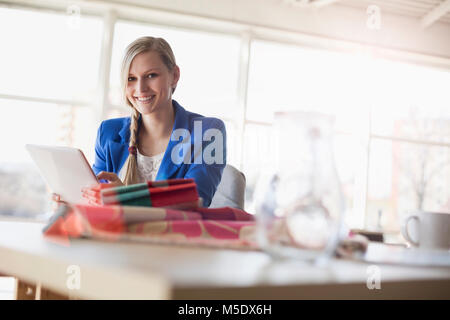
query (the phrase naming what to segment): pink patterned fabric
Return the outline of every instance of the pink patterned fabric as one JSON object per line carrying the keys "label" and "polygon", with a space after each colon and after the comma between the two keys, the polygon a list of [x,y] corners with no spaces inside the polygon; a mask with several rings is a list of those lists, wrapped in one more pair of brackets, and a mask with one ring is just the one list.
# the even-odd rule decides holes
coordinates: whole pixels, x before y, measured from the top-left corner
{"label": "pink patterned fabric", "polygon": [[191,244],[215,246],[234,246],[244,248],[257,248],[254,237],[255,231],[255,221],[253,216],[242,210],[228,207],[212,209],[206,208],[197,208],[190,211],[150,207],[110,206],[91,206],[78,204],[70,206],[62,206],[49,224],[44,230],[45,235],[51,237],[59,236],[67,239],[84,237],[118,241],[123,240],[135,240],[153,242],[166,242],[182,244]]}

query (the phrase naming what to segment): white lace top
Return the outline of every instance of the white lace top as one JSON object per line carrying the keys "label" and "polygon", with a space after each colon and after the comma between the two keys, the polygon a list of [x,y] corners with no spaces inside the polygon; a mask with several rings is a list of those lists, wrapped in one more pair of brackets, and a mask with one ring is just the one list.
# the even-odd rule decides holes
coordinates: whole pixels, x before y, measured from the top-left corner
{"label": "white lace top", "polygon": [[[161,163],[164,155],[164,152],[154,156],[145,156],[141,154],[137,149],[137,167],[139,182],[154,181],[158,172]],[[125,177],[126,173],[126,168],[124,165],[119,172],[119,178],[123,181]]]}

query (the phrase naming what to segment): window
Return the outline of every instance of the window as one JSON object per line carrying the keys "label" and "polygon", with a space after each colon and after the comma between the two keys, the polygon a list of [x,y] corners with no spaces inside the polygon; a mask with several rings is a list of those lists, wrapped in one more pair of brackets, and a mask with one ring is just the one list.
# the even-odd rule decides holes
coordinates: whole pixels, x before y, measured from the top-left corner
{"label": "window", "polygon": [[280,44],[262,41],[253,41],[251,48],[247,109],[247,120],[254,121],[272,122],[274,111],[310,110],[336,115],[336,128],[341,131],[352,132],[364,121],[368,108],[360,103],[365,98],[363,94],[361,78],[364,72],[361,67],[364,63],[364,59],[337,53],[302,48],[297,46]]}
{"label": "window", "polygon": [[439,146],[414,143],[409,143],[374,138],[371,143],[371,151],[369,177],[369,183],[366,227],[373,229],[380,229],[389,232],[394,232],[399,229],[404,219],[414,211],[421,210],[443,212],[450,210],[450,148],[446,146]]}
{"label": "window", "polygon": [[[50,13],[41,11],[0,8],[0,28],[2,35],[2,49],[0,53],[0,129],[3,151],[0,155],[0,214],[14,216],[42,219],[46,218],[51,207],[49,190],[24,147],[26,143],[73,146],[82,149],[91,163],[93,162],[95,136],[97,127],[95,110],[91,106],[96,100],[102,31],[102,19],[85,15],[80,16],[79,28],[72,28],[67,22],[68,17],[61,13]],[[8,30],[15,32],[4,32]]]}
{"label": "window", "polygon": [[[257,126],[260,133],[245,136],[244,170],[248,175],[248,205],[253,206],[251,196],[260,168],[254,164],[271,158],[271,149],[269,141],[274,111],[310,110],[334,115],[336,119],[334,145],[337,170],[342,184],[347,209],[346,222],[349,227],[362,227],[398,234],[403,218],[412,211],[420,209],[436,211],[449,210],[450,202],[450,142],[450,97],[446,88],[450,82],[450,72],[380,59],[301,48],[294,46],[253,40],[251,52],[247,106],[246,133],[254,131]],[[262,144],[266,148],[258,148]]]}
{"label": "window", "polygon": [[402,63],[379,60],[374,63],[376,84],[372,96],[372,130],[375,135],[389,136],[420,141],[438,142],[450,144],[449,122],[450,118],[450,96],[448,92],[450,81],[450,72]]}
{"label": "window", "polygon": [[23,146],[29,143],[51,145],[75,146],[83,150],[92,164],[93,158],[93,142],[95,138],[95,130],[92,130],[94,117],[91,109],[86,107],[75,107],[67,105],[60,105],[47,103],[0,99],[0,109],[3,115],[0,119],[0,136],[2,136],[2,147],[4,151],[0,156],[1,191],[0,208],[2,214],[26,217],[39,217],[50,209],[50,194],[36,167]]}
{"label": "window", "polygon": [[92,102],[97,87],[102,29],[102,23],[100,19],[83,15],[81,17],[78,29],[71,28],[67,21],[68,17],[64,14],[42,12],[33,10],[21,10],[0,8],[0,30],[2,30],[2,49],[0,53],[0,93],[10,95]]}
{"label": "window", "polygon": [[369,183],[366,213],[367,217],[366,224],[368,228],[389,231],[398,230],[406,216],[416,210],[439,211],[448,211],[450,207],[450,100],[447,87],[450,82],[450,73],[441,70],[380,60],[374,63],[376,65],[377,93],[374,97],[372,107],[372,138],[370,146]]}

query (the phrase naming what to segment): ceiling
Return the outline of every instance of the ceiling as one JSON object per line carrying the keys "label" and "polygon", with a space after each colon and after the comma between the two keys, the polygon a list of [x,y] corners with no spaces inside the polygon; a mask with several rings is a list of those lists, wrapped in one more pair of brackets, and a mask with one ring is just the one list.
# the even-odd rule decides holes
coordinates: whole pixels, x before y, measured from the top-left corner
{"label": "ceiling", "polygon": [[[417,18],[421,19],[435,8],[447,1],[443,0],[369,0],[340,0],[340,4],[359,8],[366,7],[366,8],[370,5],[376,5],[380,7],[381,11],[385,11],[390,13],[408,16]],[[450,10],[446,10],[444,14],[438,18],[438,22],[443,22],[450,23]]]}
{"label": "ceiling", "polygon": [[437,21],[450,24],[450,0],[284,0],[300,6],[309,7],[307,6],[323,7],[331,5],[341,5],[365,10],[370,5],[375,5],[379,7],[381,11],[389,13],[417,18],[420,23],[426,28]]}

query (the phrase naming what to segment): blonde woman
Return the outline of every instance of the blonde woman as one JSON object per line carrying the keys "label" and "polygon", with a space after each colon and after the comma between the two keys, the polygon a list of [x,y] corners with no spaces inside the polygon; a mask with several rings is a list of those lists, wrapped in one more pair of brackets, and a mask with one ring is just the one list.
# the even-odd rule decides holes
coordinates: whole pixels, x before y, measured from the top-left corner
{"label": "blonde woman", "polygon": [[[180,69],[177,65],[171,47],[163,38],[143,37],[131,43],[127,48],[122,63],[121,77],[124,100],[131,110],[131,117],[119,118],[103,121],[99,127],[95,148],[95,162],[92,168],[99,178],[118,185],[127,185],[152,180],[162,180],[174,178],[195,178],[199,194],[205,207],[209,205],[219,183],[225,166],[226,152],[226,133],[223,121],[189,112],[172,98],[180,77]],[[83,195],[89,199],[89,193],[84,190]]]}

